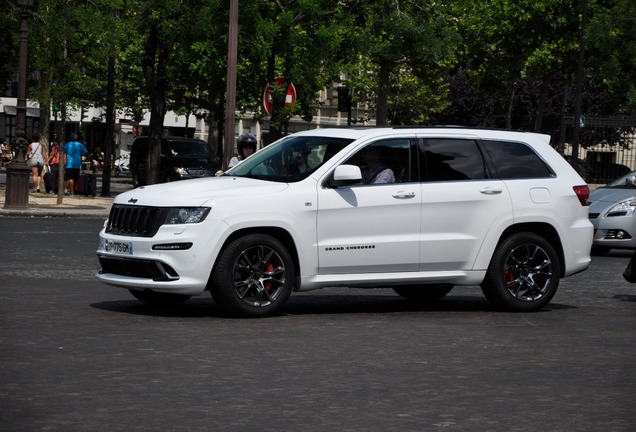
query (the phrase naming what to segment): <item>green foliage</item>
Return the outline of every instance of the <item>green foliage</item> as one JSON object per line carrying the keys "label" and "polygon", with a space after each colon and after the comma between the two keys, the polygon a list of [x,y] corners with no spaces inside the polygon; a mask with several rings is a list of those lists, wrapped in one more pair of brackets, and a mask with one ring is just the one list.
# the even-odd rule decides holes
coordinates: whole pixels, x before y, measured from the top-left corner
{"label": "green foliage", "polygon": [[612,95],[616,106],[625,111],[636,113],[636,3],[632,0],[616,0],[611,2],[607,2],[607,6],[597,5],[589,23],[587,35],[591,52],[590,61],[598,71],[599,76]]}
{"label": "green foliage", "polygon": [[[257,0],[240,2],[236,108],[242,113],[257,112],[257,118],[265,118],[261,99],[266,85],[282,75],[296,85],[298,100],[291,110],[282,109],[283,87],[271,124],[274,129],[283,129],[292,114],[310,120],[314,114],[319,91],[339,81],[353,89],[353,102],[369,108],[362,121],[380,110],[379,115],[394,124],[423,123],[440,119],[454,120],[450,113],[477,124],[499,124],[505,116],[540,116],[544,99],[547,112],[558,113],[565,89],[571,88],[577,62],[579,30],[581,17],[580,2],[567,0],[466,0],[450,2],[387,0]],[[108,55],[116,53],[116,108],[140,115],[141,109],[158,108],[209,116],[210,120],[223,124],[227,72],[228,0],[90,0],[39,0],[29,16],[29,69],[40,71],[37,85],[29,87],[29,95],[46,104],[55,101],[68,106],[105,105]],[[588,67],[584,105],[587,112],[601,109],[632,113],[636,110],[636,3],[632,0],[590,0],[586,58]],[[13,2],[3,0],[2,6],[9,12],[0,16],[0,79],[16,76],[19,11]],[[572,91],[566,101],[571,108]],[[611,100],[599,95],[609,92]]]}

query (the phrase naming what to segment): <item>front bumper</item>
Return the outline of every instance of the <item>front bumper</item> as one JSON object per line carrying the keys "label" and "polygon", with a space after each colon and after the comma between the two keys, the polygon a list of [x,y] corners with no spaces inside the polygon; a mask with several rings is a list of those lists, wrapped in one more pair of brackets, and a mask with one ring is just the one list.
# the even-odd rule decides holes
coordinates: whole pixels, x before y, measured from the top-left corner
{"label": "front bumper", "polygon": [[603,247],[621,249],[636,249],[636,217],[623,217],[617,216],[615,217],[600,217],[592,220],[594,227],[594,232],[593,245],[599,247]]}
{"label": "front bumper", "polygon": [[224,237],[228,234],[229,228],[225,223],[215,220],[207,220],[196,224],[162,225],[152,237],[144,237],[108,234],[104,228],[100,233],[97,254],[102,269],[95,276],[101,281],[110,285],[131,289],[149,289],[159,292],[188,295],[199,295],[206,289],[210,275]]}

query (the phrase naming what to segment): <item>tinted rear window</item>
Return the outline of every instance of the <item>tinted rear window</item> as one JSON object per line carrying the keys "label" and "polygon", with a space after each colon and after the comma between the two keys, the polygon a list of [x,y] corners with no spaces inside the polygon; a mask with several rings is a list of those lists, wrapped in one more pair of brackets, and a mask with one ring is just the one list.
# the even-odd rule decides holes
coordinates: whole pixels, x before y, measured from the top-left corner
{"label": "tinted rear window", "polygon": [[516,142],[494,141],[484,141],[485,147],[495,166],[497,177],[505,179],[542,178],[553,176],[553,172],[541,158],[527,144]]}
{"label": "tinted rear window", "polygon": [[454,139],[436,138],[434,139],[424,139],[420,145],[420,157],[421,161],[420,165],[424,168],[422,175],[422,181],[442,181],[487,179],[487,173],[484,159],[476,141],[467,139]]}

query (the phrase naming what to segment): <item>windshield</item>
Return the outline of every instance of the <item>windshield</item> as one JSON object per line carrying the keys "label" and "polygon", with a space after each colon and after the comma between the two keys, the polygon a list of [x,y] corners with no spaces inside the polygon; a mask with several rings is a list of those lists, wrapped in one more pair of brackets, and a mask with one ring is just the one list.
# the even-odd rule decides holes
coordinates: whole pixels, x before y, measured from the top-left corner
{"label": "windshield", "polygon": [[632,188],[635,187],[629,184],[626,181],[629,176],[636,176],[636,171],[633,171],[609,183],[606,187],[623,188]]}
{"label": "windshield", "polygon": [[177,157],[186,158],[209,158],[210,153],[207,144],[203,141],[170,141],[169,144],[170,150],[172,155]]}
{"label": "windshield", "polygon": [[309,136],[304,135],[300,136],[291,135],[259,151],[228,171],[226,175],[250,177],[279,182],[297,182],[307,177],[333,156],[354,140],[350,139]]}

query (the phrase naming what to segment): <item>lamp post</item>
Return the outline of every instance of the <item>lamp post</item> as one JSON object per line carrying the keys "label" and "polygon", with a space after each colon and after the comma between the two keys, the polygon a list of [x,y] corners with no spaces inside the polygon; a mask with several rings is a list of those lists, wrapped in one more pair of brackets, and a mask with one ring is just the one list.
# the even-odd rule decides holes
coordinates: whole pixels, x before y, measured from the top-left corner
{"label": "lamp post", "polygon": [[29,177],[30,169],[25,160],[26,152],[28,145],[26,138],[26,87],[27,65],[28,9],[33,6],[33,0],[17,0],[17,4],[21,9],[21,17],[19,35],[18,91],[15,134],[16,138],[12,147],[15,151],[16,156],[7,167],[7,178],[5,200],[5,208],[9,209],[14,208],[25,208],[28,206],[29,190]]}
{"label": "lamp post", "polygon": [[223,170],[227,169],[229,162],[233,155],[235,127],[236,89],[237,60],[238,40],[238,0],[230,0],[230,16],[229,25],[228,48],[227,82],[226,85],[226,109],[224,141]]}

